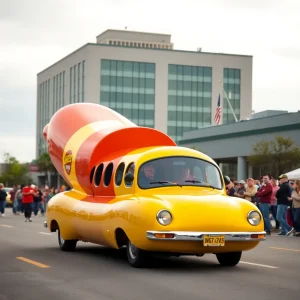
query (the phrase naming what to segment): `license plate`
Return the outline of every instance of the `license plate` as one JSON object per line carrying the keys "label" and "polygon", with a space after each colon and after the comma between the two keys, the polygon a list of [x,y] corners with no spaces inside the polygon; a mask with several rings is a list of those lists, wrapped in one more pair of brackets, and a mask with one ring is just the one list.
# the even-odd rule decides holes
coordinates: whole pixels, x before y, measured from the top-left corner
{"label": "license plate", "polygon": [[224,236],[220,235],[221,236],[213,236],[205,235],[203,241],[204,246],[224,246],[225,244],[225,240]]}

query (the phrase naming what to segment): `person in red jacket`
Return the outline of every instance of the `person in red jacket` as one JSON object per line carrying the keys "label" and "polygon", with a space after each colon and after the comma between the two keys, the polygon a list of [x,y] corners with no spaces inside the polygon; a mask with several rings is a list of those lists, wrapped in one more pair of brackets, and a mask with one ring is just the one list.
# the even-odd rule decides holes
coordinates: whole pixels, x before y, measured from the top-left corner
{"label": "person in red jacket", "polygon": [[32,222],[31,216],[32,214],[32,209],[33,201],[35,193],[34,189],[32,188],[30,184],[28,184],[22,188],[22,203],[24,208],[25,222],[30,221],[28,222]]}
{"label": "person in red jacket", "polygon": [[264,220],[264,227],[267,234],[270,235],[271,233],[271,224],[269,216],[270,214],[270,208],[272,196],[273,188],[271,182],[271,176],[267,174],[263,176],[263,184],[260,189],[256,194],[255,196],[260,198],[259,199],[259,208],[263,216]]}

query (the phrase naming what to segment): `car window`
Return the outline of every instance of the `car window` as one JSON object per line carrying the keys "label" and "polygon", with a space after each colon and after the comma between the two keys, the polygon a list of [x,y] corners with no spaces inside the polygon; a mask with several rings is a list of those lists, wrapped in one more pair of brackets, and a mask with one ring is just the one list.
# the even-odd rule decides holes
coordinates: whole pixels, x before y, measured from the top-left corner
{"label": "car window", "polygon": [[125,168],[125,163],[123,162],[121,163],[120,163],[116,171],[115,176],[115,184],[116,186],[120,186],[122,182],[124,170]]}
{"label": "car window", "polygon": [[[133,162],[129,164],[126,170],[125,175],[128,173],[130,173],[134,174],[135,168],[135,163]],[[127,187],[131,187],[133,184],[133,182],[126,182],[125,180],[125,186]]]}
{"label": "car window", "polygon": [[206,161],[197,158],[181,156],[174,157],[165,157],[149,161],[140,166],[138,173],[138,186],[143,189],[168,186],[178,184],[185,186],[205,186],[210,185],[218,189],[222,189],[223,185],[221,177],[221,174],[216,166]]}

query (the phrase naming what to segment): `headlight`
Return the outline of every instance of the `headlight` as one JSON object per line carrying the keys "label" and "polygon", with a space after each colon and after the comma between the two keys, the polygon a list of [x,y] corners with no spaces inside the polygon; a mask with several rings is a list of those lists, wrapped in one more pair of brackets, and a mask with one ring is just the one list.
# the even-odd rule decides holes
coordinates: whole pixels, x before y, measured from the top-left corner
{"label": "headlight", "polygon": [[254,226],[255,226],[259,225],[261,221],[261,217],[259,213],[256,211],[250,211],[248,214],[247,218],[249,223]]}
{"label": "headlight", "polygon": [[156,217],[158,222],[162,225],[166,225],[170,224],[172,220],[172,216],[170,212],[166,210],[162,210],[158,212]]}

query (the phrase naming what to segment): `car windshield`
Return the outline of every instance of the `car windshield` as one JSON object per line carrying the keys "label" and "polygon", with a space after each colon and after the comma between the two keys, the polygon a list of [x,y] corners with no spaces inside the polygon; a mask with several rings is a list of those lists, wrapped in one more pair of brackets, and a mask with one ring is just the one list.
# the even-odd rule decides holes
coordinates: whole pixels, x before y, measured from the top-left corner
{"label": "car windshield", "polygon": [[223,189],[223,184],[220,172],[216,166],[206,161],[197,158],[181,156],[175,156],[171,157],[165,157],[149,161],[145,163],[139,168],[138,177],[138,184],[140,188],[145,189],[157,187],[172,186],[206,186],[218,189]]}

